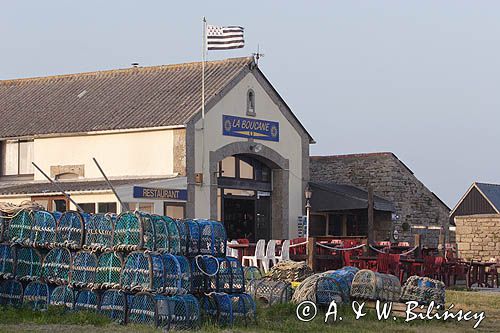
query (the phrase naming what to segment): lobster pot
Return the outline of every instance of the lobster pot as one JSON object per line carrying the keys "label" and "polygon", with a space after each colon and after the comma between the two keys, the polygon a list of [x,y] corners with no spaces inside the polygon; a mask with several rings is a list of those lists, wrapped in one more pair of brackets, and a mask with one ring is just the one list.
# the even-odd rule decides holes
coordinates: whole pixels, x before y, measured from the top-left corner
{"label": "lobster pot", "polygon": [[383,274],[369,270],[361,270],[356,273],[352,282],[350,294],[351,298],[370,300],[393,301],[399,301],[401,290],[400,280],[395,276],[388,274]]}
{"label": "lobster pot", "polygon": [[165,284],[164,280],[165,268],[163,259],[161,255],[152,253],[132,252],[125,260],[124,266],[121,273],[121,287],[130,290],[154,291],[161,290]]}
{"label": "lobster pot", "polygon": [[248,292],[254,299],[256,301],[258,300],[269,305],[279,304],[284,303],[290,302],[293,292],[290,281],[288,282],[281,280],[273,280],[269,278],[259,279],[251,280],[248,284]]}
{"label": "lobster pot", "polygon": [[71,285],[78,287],[90,287],[94,285],[95,279],[96,271],[98,263],[98,259],[96,255],[89,251],[80,251],[74,255],[72,266],[71,277]]}
{"label": "lobster pot", "polygon": [[171,295],[178,294],[182,288],[183,278],[183,272],[180,264],[179,259],[184,257],[177,256],[170,254],[164,254],[162,255],[164,270],[164,285],[162,291],[163,292]]}
{"label": "lobster pot", "polygon": [[188,233],[189,233],[187,224],[184,221],[178,220],[175,221],[179,235],[179,255],[187,255],[188,237]]}
{"label": "lobster pot", "polygon": [[186,257],[182,256],[175,256],[179,264],[180,272],[180,289],[178,293],[181,294],[185,294],[191,291],[191,268],[190,263]]}
{"label": "lobster pot", "polygon": [[243,293],[239,293],[237,294],[233,294],[229,295],[231,300],[232,306],[231,304],[233,314],[234,322],[244,323],[246,326],[250,322],[255,321],[256,317],[256,305],[253,298],[249,294]]}
{"label": "lobster pot", "polygon": [[416,301],[422,305],[428,305],[432,302],[434,302],[436,306],[439,305],[444,306],[445,302],[445,284],[441,281],[425,277],[412,276],[407,279],[405,284],[403,285],[401,295],[401,301],[405,302],[410,301]]}
{"label": "lobster pot", "polygon": [[[157,301],[158,317],[162,319],[159,323],[159,326],[165,326],[165,310],[168,311],[168,324],[167,329],[192,329],[198,327],[200,322],[200,305],[197,299],[192,295],[188,294],[186,295],[181,295],[170,297],[166,300],[161,300]],[[166,308],[168,305],[168,310]]]}
{"label": "lobster pot", "polygon": [[264,276],[263,275],[259,268],[255,266],[245,266],[244,268],[243,266],[244,272],[245,281],[257,280],[262,278]]}
{"label": "lobster pot", "polygon": [[127,298],[125,294],[119,290],[111,289],[105,291],[101,297],[100,312],[114,321],[121,323],[126,323],[127,307]]}
{"label": "lobster pot", "polygon": [[42,256],[39,251],[33,248],[29,247],[19,247],[16,251],[16,271],[15,271],[17,279],[22,280],[35,280],[39,279],[42,275]]}
{"label": "lobster pot", "polygon": [[169,217],[165,216],[162,216],[162,218],[165,222],[168,234],[168,251],[169,253],[178,255],[182,254],[181,249],[181,243],[179,229],[177,224],[174,220]]}
{"label": "lobster pot", "polygon": [[135,251],[145,249],[154,250],[154,229],[152,220],[149,214],[138,212],[124,212],[118,216],[115,225],[113,235],[113,249],[121,251]]}
{"label": "lobster pot", "polygon": [[42,276],[49,282],[57,284],[67,284],[70,278],[71,262],[71,254],[69,250],[65,248],[54,248],[48,252],[43,261],[42,266]]}
{"label": "lobster pot", "polygon": [[73,309],[75,301],[75,295],[73,289],[72,289],[67,286],[56,286],[58,287],[54,288],[50,296],[50,305],[64,306],[65,307],[69,309]]}
{"label": "lobster pot", "polygon": [[167,224],[166,220],[162,216],[156,215],[151,215],[152,222],[154,227],[154,232],[155,236],[154,238],[155,244],[154,246],[156,251],[163,253],[169,252],[169,236]]}
{"label": "lobster pot", "polygon": [[40,281],[31,281],[26,287],[24,291],[23,300],[23,304],[35,310],[46,310],[48,306],[49,302],[49,288],[47,284]]}
{"label": "lobster pot", "polygon": [[359,270],[358,268],[347,266],[341,269],[329,272],[323,277],[318,280],[316,286],[316,295],[317,303],[323,305],[328,305],[334,300],[338,303],[342,302],[346,303],[350,301],[350,293],[352,281],[355,275]]}
{"label": "lobster pot", "polygon": [[67,211],[62,214],[57,224],[56,233],[56,241],[58,245],[72,249],[81,249],[84,243],[85,231],[85,225],[90,218],[90,215],[81,213],[76,211]]}
{"label": "lobster pot", "polygon": [[53,214],[47,211],[39,211],[33,211],[33,224],[31,229],[30,240],[29,242],[31,246],[38,247],[49,248],[54,246],[56,241],[56,220]]}
{"label": "lobster pot", "polygon": [[200,250],[200,239],[201,235],[200,224],[198,221],[192,220],[184,220],[183,222],[186,227],[187,234],[186,241],[186,256],[193,257],[199,254]]}
{"label": "lobster pot", "polygon": [[245,279],[243,267],[238,259],[233,257],[226,257],[226,260],[229,262],[231,271],[231,285],[230,292],[233,293],[241,293],[245,291]]}
{"label": "lobster pot", "polygon": [[200,303],[201,310],[206,318],[214,318],[217,323],[222,326],[228,325],[232,325],[234,319],[233,314],[232,301],[230,295],[223,293],[211,293],[202,297]]}
{"label": "lobster pot", "polygon": [[8,237],[7,236],[9,221],[9,219],[3,217],[7,215],[1,211],[0,212],[0,242],[4,241],[4,240],[6,241]]}
{"label": "lobster pot", "polygon": [[113,220],[112,215],[108,214],[92,214],[89,218],[86,226],[85,235],[85,239],[84,248],[91,250],[98,250],[103,251],[111,249],[113,245],[112,241],[113,233]]}
{"label": "lobster pot", "polygon": [[204,221],[206,220],[198,222],[199,228],[199,254],[206,254],[216,256],[226,256],[226,248],[227,238],[225,229],[222,223],[217,222],[213,221]]}
{"label": "lobster pot", "polygon": [[7,234],[8,234],[8,240],[13,243],[19,244],[23,244],[28,245],[30,239],[33,222],[33,215],[30,210],[25,209],[21,210],[12,217],[10,221]]}
{"label": "lobster pot", "polygon": [[193,291],[200,292],[206,292],[215,291],[222,292],[231,290],[231,266],[229,261],[225,258],[217,258],[207,255],[199,255],[192,260],[193,278]]}
{"label": "lobster pot", "polygon": [[15,253],[14,248],[13,248],[8,244],[1,244],[0,247],[0,277],[7,278],[5,279],[10,278],[14,276],[15,264]]}
{"label": "lobster pot", "polygon": [[99,256],[96,271],[94,282],[94,287],[103,288],[118,288],[120,285],[120,277],[123,264],[123,261],[120,255],[110,251],[111,252],[104,252]]}
{"label": "lobster pot", "polygon": [[88,289],[81,289],[77,294],[74,306],[74,310],[78,310],[97,311],[99,308],[99,295],[95,291]]}
{"label": "lobster pot", "polygon": [[19,306],[22,304],[23,296],[23,288],[22,284],[18,281],[14,280],[3,280],[0,284],[0,305],[15,306]]}
{"label": "lobster pot", "polygon": [[128,323],[144,324],[154,326],[156,326],[157,322],[157,312],[155,299],[153,295],[146,292],[142,292],[132,296],[130,301],[128,305]]}

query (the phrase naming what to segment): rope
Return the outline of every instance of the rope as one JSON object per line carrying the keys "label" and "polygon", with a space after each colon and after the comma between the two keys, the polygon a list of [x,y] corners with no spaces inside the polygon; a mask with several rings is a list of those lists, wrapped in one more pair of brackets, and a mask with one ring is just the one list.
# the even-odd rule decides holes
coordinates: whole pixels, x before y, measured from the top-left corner
{"label": "rope", "polygon": [[[208,276],[211,277],[215,276],[218,274],[220,267],[218,260],[213,256],[211,255],[197,255],[195,258],[195,263],[197,267],[203,274]],[[216,273],[210,274],[208,273],[201,268],[198,262],[198,259],[204,257],[213,258],[213,260],[215,260],[217,264],[217,268],[215,272]]]}
{"label": "rope", "polygon": [[316,245],[318,245],[318,246],[332,250],[344,251],[348,251],[357,249],[361,248],[365,246],[365,244],[361,244],[357,246],[349,248],[334,247],[330,247],[321,243],[317,242],[316,241]]}
{"label": "rope", "polygon": [[380,253],[385,254],[388,252],[381,251],[377,249],[371,245],[369,245],[370,249],[375,250],[373,251]]}
{"label": "rope", "polygon": [[301,243],[295,244],[290,244],[289,248],[290,246],[290,248],[300,246],[305,245],[309,242],[306,241]]}
{"label": "rope", "polygon": [[407,255],[412,252],[416,250],[418,247],[419,246],[416,246],[411,249],[405,252],[401,253],[401,255]]}

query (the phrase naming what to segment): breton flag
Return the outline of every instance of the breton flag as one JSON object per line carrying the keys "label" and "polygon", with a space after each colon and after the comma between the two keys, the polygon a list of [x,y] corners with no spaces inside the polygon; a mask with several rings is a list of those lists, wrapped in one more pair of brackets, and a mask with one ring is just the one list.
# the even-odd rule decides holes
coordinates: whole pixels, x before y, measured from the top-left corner
{"label": "breton flag", "polygon": [[223,27],[211,25],[207,25],[206,32],[207,50],[223,50],[240,48],[244,48],[244,39],[243,34],[244,28],[239,26],[231,26]]}

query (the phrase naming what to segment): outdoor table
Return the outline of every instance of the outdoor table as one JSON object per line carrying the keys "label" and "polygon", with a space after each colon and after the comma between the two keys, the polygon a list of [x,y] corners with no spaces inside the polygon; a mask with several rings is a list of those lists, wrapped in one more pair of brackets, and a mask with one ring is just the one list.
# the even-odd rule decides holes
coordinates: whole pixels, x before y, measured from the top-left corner
{"label": "outdoor table", "polygon": [[250,248],[250,244],[244,244],[238,243],[236,244],[228,244],[228,248],[229,247],[238,251],[238,259],[241,263],[242,262],[242,258],[246,249]]}
{"label": "outdoor table", "polygon": [[353,256],[352,259],[361,261],[361,269],[376,269],[377,263],[377,256]]}
{"label": "outdoor table", "polygon": [[487,279],[486,268],[491,266],[496,267],[496,262],[487,262],[471,261],[468,268],[466,278],[467,284],[467,288],[471,288],[472,285],[477,284],[478,287],[482,287],[493,288],[493,286],[489,285]]}
{"label": "outdoor table", "polygon": [[409,258],[401,257],[400,259],[400,263],[404,266],[403,270],[407,273],[408,277],[414,275],[421,275],[424,261],[422,258]]}

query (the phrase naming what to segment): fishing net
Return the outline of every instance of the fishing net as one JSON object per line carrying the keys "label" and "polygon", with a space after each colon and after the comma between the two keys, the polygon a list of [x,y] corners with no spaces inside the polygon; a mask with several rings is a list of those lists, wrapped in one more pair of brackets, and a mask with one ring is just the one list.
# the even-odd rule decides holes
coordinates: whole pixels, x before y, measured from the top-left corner
{"label": "fishing net", "polygon": [[86,227],[85,240],[84,249],[93,250],[105,251],[111,249],[113,245],[113,230],[114,218],[112,214],[92,214],[88,220]]}
{"label": "fishing net", "polygon": [[96,255],[89,251],[83,251],[83,250],[76,253],[73,258],[72,268],[71,275],[71,284],[76,287],[93,287],[95,281],[96,271],[98,263],[98,259]]}
{"label": "fishing net", "polygon": [[33,224],[31,230],[30,239],[29,244],[35,247],[39,247],[50,248],[54,246],[56,241],[56,220],[53,214],[47,211],[39,210],[41,211],[33,211]]}
{"label": "fishing net", "polygon": [[179,220],[175,220],[174,223],[176,224],[179,236],[179,254],[182,255],[187,255],[188,237],[188,233],[189,233],[187,225],[185,221]]}
{"label": "fishing net", "polygon": [[17,279],[22,280],[35,280],[39,279],[42,275],[42,256],[39,251],[33,248],[29,247],[19,247],[16,251],[16,269],[15,271]]}
{"label": "fishing net", "polygon": [[23,300],[23,304],[29,307],[34,310],[46,310],[49,302],[49,288],[47,284],[40,281],[31,281],[26,287],[24,291]]}
{"label": "fishing net", "polygon": [[136,251],[145,248],[151,250],[154,248],[154,230],[151,219],[150,219],[148,214],[137,212],[123,212],[116,219],[113,236],[113,249],[121,251]]}
{"label": "fishing net", "polygon": [[401,287],[399,279],[396,276],[388,274],[383,274],[369,270],[361,270],[356,273],[352,282],[350,297],[356,299],[389,301],[399,301],[401,291]]}
{"label": "fishing net", "polygon": [[164,270],[164,285],[162,291],[167,294],[173,295],[179,293],[182,287],[183,279],[183,272],[178,258],[181,257],[170,254],[162,254]]}
{"label": "fishing net", "polygon": [[57,224],[56,233],[56,241],[59,246],[61,246],[72,249],[78,249],[82,248],[84,242],[85,232],[85,227],[86,221],[90,218],[90,214],[83,214],[79,212],[75,211],[67,211],[62,214]]}
{"label": "fishing net", "polygon": [[201,234],[200,231],[200,226],[199,222],[192,220],[184,220],[183,222],[185,226],[187,231],[186,244],[186,256],[193,257],[199,254],[200,250],[200,238]]}
{"label": "fishing net", "polygon": [[177,224],[174,220],[169,217],[165,216],[162,216],[162,219],[165,221],[167,229],[168,235],[168,252],[172,254],[176,254],[179,255],[185,252],[181,252],[181,243],[178,225]]}
{"label": "fishing net", "polygon": [[6,279],[14,277],[15,263],[15,249],[8,244],[0,244],[0,276]]}
{"label": "fishing net", "polygon": [[126,323],[127,307],[127,298],[125,294],[119,290],[111,289],[104,292],[101,298],[100,311],[106,316],[115,321],[119,323]]}
{"label": "fishing net", "polygon": [[[171,329],[175,330],[182,329],[191,329],[195,328],[199,326],[200,318],[200,305],[197,299],[192,295],[180,295],[171,297],[167,300],[169,308],[168,313],[169,313],[167,329]],[[163,314],[164,305],[160,307],[158,304],[158,309],[159,313]]]}
{"label": "fishing net", "polygon": [[251,322],[256,320],[256,305],[253,299],[249,294],[243,293],[238,293],[236,294],[231,294],[230,297],[232,305],[231,304],[233,316],[234,323],[241,323],[247,325]]}
{"label": "fishing net", "polygon": [[77,310],[98,311],[99,299],[99,295],[95,291],[88,289],[81,289],[77,294],[74,306],[74,309]]}
{"label": "fishing net", "polygon": [[49,282],[57,284],[66,284],[69,282],[71,266],[71,254],[69,250],[65,248],[54,248],[48,252],[43,260],[42,267],[42,277]]}
{"label": "fishing net", "polygon": [[19,244],[23,244],[28,245],[30,238],[31,234],[31,230],[33,223],[33,215],[30,210],[24,209],[19,211],[11,218],[8,229],[8,238],[12,243]]}
{"label": "fishing net", "polygon": [[155,326],[157,322],[157,314],[156,303],[153,295],[149,293],[145,292],[141,292],[132,296],[130,301],[128,305],[128,320],[130,323],[143,324],[148,325]]}
{"label": "fishing net", "polygon": [[75,301],[75,297],[74,290],[68,286],[64,285],[65,286],[58,286],[54,288],[50,296],[50,304],[52,305],[63,306],[69,309],[73,309]]}
{"label": "fishing net", "polygon": [[120,284],[120,277],[123,264],[123,260],[121,256],[115,252],[110,251],[102,253],[99,257],[97,265],[95,278],[94,283],[94,288],[119,288]]}
{"label": "fishing net", "polygon": [[161,290],[165,285],[165,265],[160,254],[137,252],[130,253],[125,260],[121,275],[121,287],[128,290],[135,291],[152,291]]}
{"label": "fishing net", "polygon": [[264,278],[260,279],[251,280],[248,284],[248,292],[256,301],[260,301],[266,304],[271,305],[290,302],[293,292],[290,282],[279,280],[273,280],[269,278]]}
{"label": "fishing net", "polygon": [[4,280],[0,282],[0,305],[13,306],[19,306],[22,304],[23,294],[23,288],[22,284],[18,281],[9,279],[11,280]]}
{"label": "fishing net", "polygon": [[226,252],[226,247],[227,239],[225,229],[221,223],[213,221],[203,220],[198,222],[199,228],[199,254],[206,254],[216,256],[225,256]]}
{"label": "fishing net", "polygon": [[152,222],[154,226],[155,238],[155,250],[161,253],[169,252],[169,235],[168,231],[167,222],[162,216],[156,215],[151,215]]}
{"label": "fishing net", "polygon": [[403,285],[401,295],[401,301],[416,301],[422,305],[429,305],[433,300],[436,305],[445,305],[445,284],[441,281],[433,279],[426,277],[412,276],[407,279],[405,284]]}
{"label": "fishing net", "polygon": [[299,282],[304,280],[308,277],[314,274],[311,268],[307,266],[306,262],[296,262],[289,260],[285,260],[279,262],[271,268],[268,275],[272,278],[278,280],[284,280],[289,282],[293,282],[295,281]]}
{"label": "fishing net", "polygon": [[246,281],[257,280],[262,278],[264,276],[263,275],[259,268],[255,266],[245,266],[244,268],[243,266],[244,272],[244,276]]}

